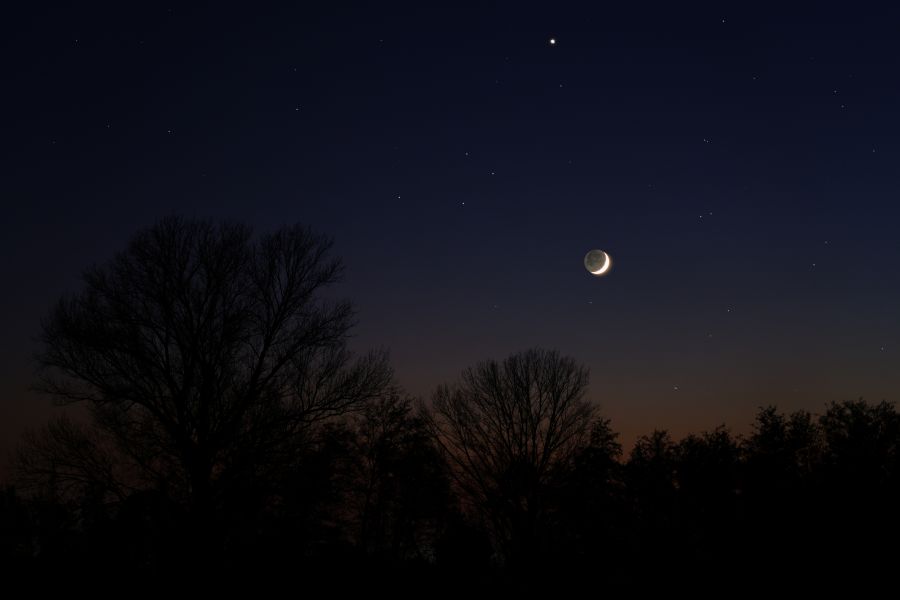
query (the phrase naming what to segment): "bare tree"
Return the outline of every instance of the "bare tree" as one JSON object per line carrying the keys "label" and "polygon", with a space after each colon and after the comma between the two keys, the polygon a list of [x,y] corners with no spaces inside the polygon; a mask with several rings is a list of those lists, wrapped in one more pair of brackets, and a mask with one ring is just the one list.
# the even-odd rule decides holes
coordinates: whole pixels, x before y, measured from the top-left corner
{"label": "bare tree", "polygon": [[102,499],[123,500],[130,490],[128,483],[131,478],[124,472],[127,467],[116,455],[115,448],[110,446],[109,439],[102,431],[76,422],[67,416],[63,415],[50,420],[42,429],[26,431],[16,453],[16,483],[45,499],[60,502],[83,499],[88,496],[99,495]]}
{"label": "bare tree", "polygon": [[430,435],[425,420],[414,411],[412,400],[398,392],[371,403],[350,422],[354,434],[352,453],[354,460],[348,504],[355,524],[357,544],[367,553],[397,559],[431,556],[441,522],[449,506],[449,492],[445,464]]}
{"label": "bare tree", "polygon": [[[382,352],[353,358],[344,345],[354,316],[347,302],[326,302],[321,291],[339,278],[342,264],[329,256],[331,241],[297,225],[256,237],[249,227],[170,217],[137,234],[126,249],[104,265],[86,270],[83,291],[60,301],[43,324],[40,387],[63,402],[87,404],[96,429],[109,438],[133,477],[129,484],[168,481],[199,516],[211,512],[218,492],[243,477],[257,476],[291,459],[310,424],[357,409],[389,387],[392,375]],[[56,455],[87,445],[73,430],[72,435],[54,435]],[[90,476],[77,465],[63,474],[73,478]]]}
{"label": "bare tree", "polygon": [[585,442],[595,410],[594,406],[583,399],[588,383],[588,370],[554,351],[533,349],[510,356],[501,363],[491,359],[463,371],[460,383],[439,387],[434,396],[430,422],[435,438],[445,452],[463,496],[486,520],[506,560],[517,564],[533,556],[546,516],[548,491],[561,481],[577,449]]}

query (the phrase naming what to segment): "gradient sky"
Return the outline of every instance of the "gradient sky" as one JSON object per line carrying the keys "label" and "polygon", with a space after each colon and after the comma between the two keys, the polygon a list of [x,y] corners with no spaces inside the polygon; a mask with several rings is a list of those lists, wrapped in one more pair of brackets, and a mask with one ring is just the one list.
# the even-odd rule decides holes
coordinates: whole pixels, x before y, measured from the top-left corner
{"label": "gradient sky", "polygon": [[[28,391],[40,318],[59,295],[77,289],[82,268],[108,259],[137,230],[168,214],[237,219],[264,230],[299,221],[333,236],[348,269],[338,292],[357,303],[360,323],[353,347],[387,346],[402,385],[421,396],[471,363],[539,345],[558,349],[591,368],[591,394],[627,442],[657,426],[679,435],[724,423],[745,432],[757,405],[820,410],[827,401],[857,398],[897,400],[900,392],[900,168],[900,10],[889,8],[765,8],[614,6],[610,3],[522,3],[427,6],[327,3],[223,8],[218,3],[192,8],[139,5],[20,8],[3,18],[3,208],[0,273],[0,439],[8,449],[24,428],[39,425],[51,412],[50,401]],[[581,260],[592,247],[609,251],[615,263],[608,277],[591,278]]]}

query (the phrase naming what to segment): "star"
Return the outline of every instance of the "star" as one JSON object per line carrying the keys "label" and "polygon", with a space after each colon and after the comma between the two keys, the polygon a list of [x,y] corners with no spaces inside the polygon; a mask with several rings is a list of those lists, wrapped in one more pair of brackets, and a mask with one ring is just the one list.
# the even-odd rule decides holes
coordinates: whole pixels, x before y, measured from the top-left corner
{"label": "star", "polygon": [[554,46],[556,45],[556,39],[551,37],[549,40],[549,45]]}

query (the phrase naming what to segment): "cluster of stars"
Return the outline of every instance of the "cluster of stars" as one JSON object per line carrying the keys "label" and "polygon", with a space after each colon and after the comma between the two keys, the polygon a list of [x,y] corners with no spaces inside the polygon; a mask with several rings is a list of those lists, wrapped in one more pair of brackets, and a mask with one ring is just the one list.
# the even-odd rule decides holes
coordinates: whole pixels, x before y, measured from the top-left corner
{"label": "cluster of stars", "polygon": [[[558,41],[556,37],[552,36],[547,39],[548,46],[556,47]],[[699,221],[702,223],[705,217],[712,216],[714,212],[708,211],[707,213],[698,215]],[[705,136],[701,141],[705,144],[711,144],[712,140]],[[730,305],[726,307],[726,312],[730,313],[734,312],[734,306]],[[301,111],[301,105],[296,105],[294,109],[296,113]],[[713,333],[706,333],[706,339],[713,339]],[[173,135],[175,133],[173,129],[168,129],[166,134]],[[836,89],[832,89],[832,94],[836,96],[840,92]],[[464,155],[468,159],[470,156],[470,152],[465,150]],[[495,310],[499,310],[499,305],[495,304],[491,306]],[[496,171],[489,171],[490,176],[496,176]],[[753,74],[752,78],[754,81],[758,80],[758,76]],[[814,262],[810,266],[815,269],[818,263]],[[680,386],[674,385],[673,390],[678,391]],[[842,103],[839,108],[845,109],[847,105]],[[461,201],[460,206],[466,206],[466,201]],[[395,199],[400,200],[402,195],[397,194]],[[592,305],[593,301],[588,299],[587,304]],[[562,88],[564,83],[559,83],[557,87]],[[293,72],[298,72],[297,67],[293,67]],[[653,184],[648,184],[648,188],[653,189]],[[823,243],[827,246],[830,242],[827,240]],[[726,23],[726,19],[722,18],[721,23]],[[379,43],[383,43],[384,39],[378,39]],[[880,346],[880,351],[884,351],[884,346]],[[106,128],[112,127],[108,122]],[[875,153],[875,148],[872,148],[871,152]],[[57,140],[53,140],[51,143],[55,144]],[[567,164],[573,164],[570,159]],[[504,59],[509,61],[509,56]],[[499,84],[499,79],[494,82]],[[75,39],[75,44],[79,41]],[[809,60],[813,60],[812,56]]]}

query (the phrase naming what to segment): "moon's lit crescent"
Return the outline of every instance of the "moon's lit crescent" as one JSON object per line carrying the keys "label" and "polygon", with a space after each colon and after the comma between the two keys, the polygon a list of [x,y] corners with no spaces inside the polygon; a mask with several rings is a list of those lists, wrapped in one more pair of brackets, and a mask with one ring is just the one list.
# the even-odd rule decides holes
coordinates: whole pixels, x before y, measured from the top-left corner
{"label": "moon's lit crescent", "polygon": [[606,253],[604,253],[605,262],[598,270],[594,271],[589,271],[594,275],[602,275],[608,271],[611,265],[611,261],[609,255]]}
{"label": "moon's lit crescent", "polygon": [[594,276],[599,277],[604,275],[610,271],[612,262],[610,255],[604,251],[599,249],[592,249],[584,256],[584,266],[589,273]]}

